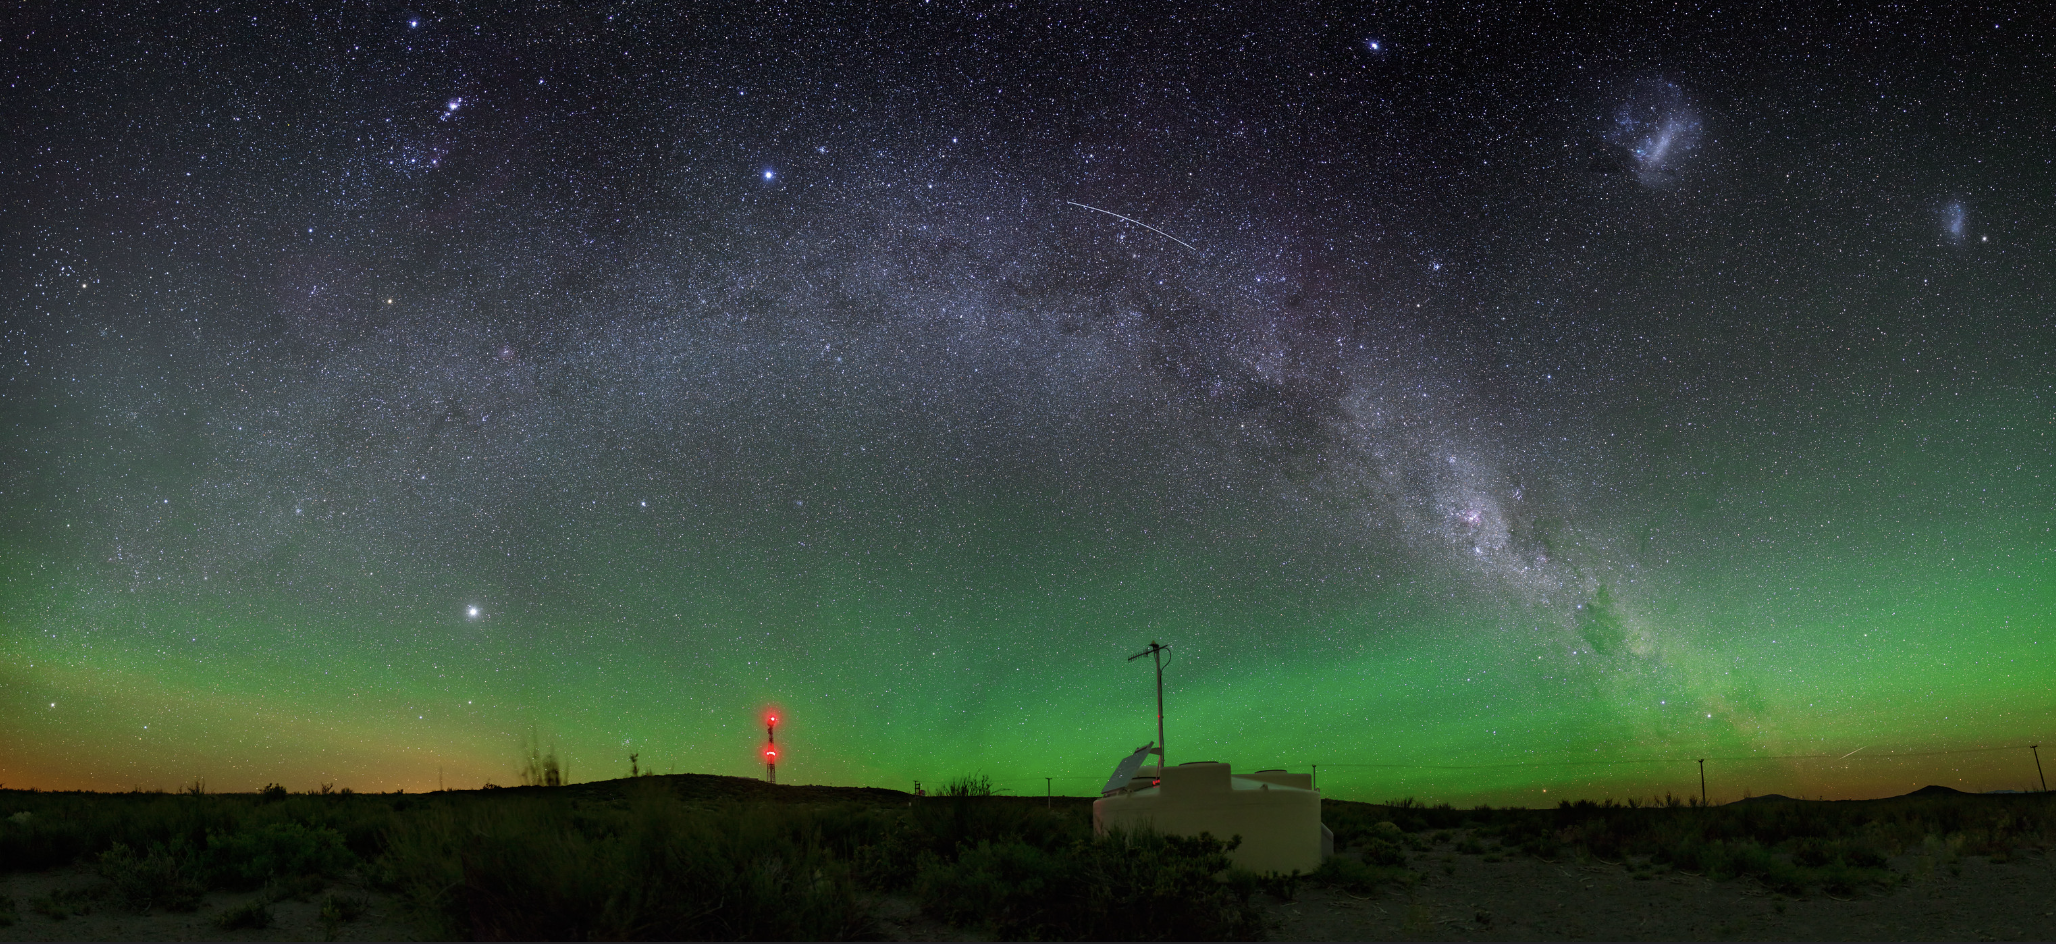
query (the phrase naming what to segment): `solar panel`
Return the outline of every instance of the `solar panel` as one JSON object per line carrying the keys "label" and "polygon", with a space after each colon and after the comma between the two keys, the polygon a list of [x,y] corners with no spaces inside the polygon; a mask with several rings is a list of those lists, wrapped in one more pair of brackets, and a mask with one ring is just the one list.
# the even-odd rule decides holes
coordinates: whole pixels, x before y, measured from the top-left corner
{"label": "solar panel", "polygon": [[1124,759],[1118,765],[1102,791],[1103,796],[1112,794],[1126,787],[1136,774],[1148,756],[1152,754],[1162,755],[1162,751],[1152,742]]}

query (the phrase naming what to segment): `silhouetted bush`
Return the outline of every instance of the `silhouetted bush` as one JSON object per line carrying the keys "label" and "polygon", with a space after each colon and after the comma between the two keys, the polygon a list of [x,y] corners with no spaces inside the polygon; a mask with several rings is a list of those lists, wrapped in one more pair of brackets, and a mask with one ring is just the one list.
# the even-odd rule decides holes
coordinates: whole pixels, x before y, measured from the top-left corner
{"label": "silhouetted bush", "polygon": [[204,889],[196,874],[192,858],[183,845],[168,849],[162,844],[154,844],[147,853],[139,854],[124,843],[116,843],[111,849],[99,855],[96,871],[109,883],[109,894],[117,905],[139,913],[158,908],[178,912],[188,912],[197,908]]}
{"label": "silhouetted bush", "polygon": [[328,827],[312,827],[292,822],[276,822],[247,828],[231,833],[217,833],[209,835],[207,855],[211,873],[216,883],[231,887],[252,888],[273,880],[308,875],[331,876],[341,874],[355,865],[355,858],[345,846],[339,833]]}
{"label": "silhouetted bush", "polygon": [[1227,852],[1236,844],[1205,837],[1117,834],[1050,850],[1021,841],[982,842],[961,851],[954,862],[930,860],[921,871],[916,885],[923,910],[956,925],[987,928],[1002,938],[1086,940],[1232,940],[1261,935],[1261,918],[1250,902],[1248,884],[1222,883],[1216,877],[1230,869]]}
{"label": "silhouetted bush", "polygon": [[1399,845],[1382,838],[1371,838],[1362,842],[1358,847],[1363,862],[1369,865],[1393,867],[1403,866],[1407,863],[1406,852]]}
{"label": "silhouetted bush", "polygon": [[640,791],[628,804],[592,804],[521,797],[505,802],[448,807],[405,820],[396,828],[386,860],[395,885],[409,897],[434,936],[486,940],[579,939],[780,940],[841,940],[874,935],[868,911],[859,901],[847,865],[831,857],[806,811],[764,806],[693,809],[658,789]]}
{"label": "silhouetted bush", "polygon": [[1307,877],[1312,881],[1356,892],[1369,893],[1386,883],[1409,884],[1416,879],[1412,872],[1393,864],[1372,864],[1347,855],[1338,855],[1326,859],[1318,870]]}
{"label": "silhouetted bush", "polygon": [[241,906],[228,910],[216,918],[215,926],[223,930],[252,930],[270,928],[273,923],[273,914],[266,902],[260,899],[248,902]]}

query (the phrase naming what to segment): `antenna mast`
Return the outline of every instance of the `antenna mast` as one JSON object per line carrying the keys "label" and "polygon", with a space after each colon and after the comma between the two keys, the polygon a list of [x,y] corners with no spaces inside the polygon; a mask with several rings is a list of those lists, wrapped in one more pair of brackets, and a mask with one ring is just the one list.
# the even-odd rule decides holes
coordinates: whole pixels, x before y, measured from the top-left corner
{"label": "antenna mast", "polygon": [[1163,681],[1161,653],[1171,647],[1161,645],[1153,640],[1147,649],[1130,657],[1127,661],[1131,662],[1144,656],[1152,656],[1155,663],[1156,675],[1157,718],[1158,738],[1156,743],[1159,760],[1159,775],[1167,768],[1167,758],[1163,751],[1164,745]]}
{"label": "antenna mast", "polygon": [[767,782],[776,784],[776,762],[777,752],[775,742],[775,726],[778,720],[775,713],[767,716],[767,746],[764,753],[766,762],[767,774]]}

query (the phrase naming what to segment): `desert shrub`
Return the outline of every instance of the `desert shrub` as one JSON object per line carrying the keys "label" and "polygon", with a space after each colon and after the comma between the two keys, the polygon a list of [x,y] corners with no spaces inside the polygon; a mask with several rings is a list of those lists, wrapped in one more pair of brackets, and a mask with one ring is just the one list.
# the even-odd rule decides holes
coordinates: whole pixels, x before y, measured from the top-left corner
{"label": "desert shrub", "polygon": [[267,904],[260,898],[231,909],[218,916],[215,921],[216,928],[226,931],[263,929],[271,927],[273,923],[273,914]]}
{"label": "desert shrub", "polygon": [[1852,842],[1842,843],[1839,853],[1840,862],[1852,867],[1867,869],[1885,869],[1888,864],[1888,859],[1882,852],[1863,844]]}
{"label": "desert shrub", "polygon": [[125,843],[116,843],[111,849],[99,855],[96,871],[109,883],[109,894],[117,905],[141,913],[157,908],[178,912],[192,911],[197,908],[204,889],[195,874],[197,870],[183,844],[169,849],[161,844],[153,845],[147,853],[139,854]]}
{"label": "desert shrub", "polygon": [[829,808],[817,814],[816,821],[822,840],[839,859],[850,864],[854,876],[865,887],[880,891],[897,891],[911,888],[923,856],[933,855],[931,838],[916,833],[906,811],[863,808],[845,804]]}
{"label": "desert shrub", "polygon": [[1053,848],[1090,836],[1090,820],[1072,814],[1052,812],[1033,800],[965,792],[915,799],[909,812],[907,841],[943,859],[954,859],[959,848],[974,846],[982,842],[1022,841],[1038,848]]}
{"label": "desert shrub", "polygon": [[925,911],[947,921],[990,926],[1008,938],[1044,939],[1069,916],[1062,913],[1077,907],[1073,857],[1060,852],[1049,852],[1016,839],[996,842],[984,841],[961,851],[954,862],[942,861],[931,854],[924,857],[915,888]]}
{"label": "desert shrub", "polygon": [[62,921],[74,916],[82,916],[90,913],[92,909],[93,890],[89,888],[58,889],[30,901],[31,909],[53,920]]}
{"label": "desert shrub", "polygon": [[73,861],[89,844],[84,824],[47,815],[39,817],[28,811],[21,811],[0,822],[0,868],[42,869],[60,866]]}
{"label": "desert shrub", "polygon": [[1364,862],[1370,865],[1392,867],[1404,866],[1407,861],[1406,850],[1394,843],[1383,838],[1371,838],[1359,844],[1358,848]]}
{"label": "desert shrub", "polygon": [[325,897],[321,904],[319,915],[324,922],[339,923],[351,922],[363,916],[369,910],[369,903],[365,898],[349,896],[331,895]]}
{"label": "desert shrub", "polygon": [[1391,883],[1406,884],[1413,879],[1413,874],[1393,863],[1374,864],[1348,856],[1338,855],[1327,858],[1309,878],[1315,882],[1355,892],[1369,893],[1382,884]]}
{"label": "desert shrub", "polygon": [[1791,856],[1794,864],[1806,867],[1820,867],[1836,861],[1839,857],[1836,853],[1835,844],[1817,839],[1805,839],[1796,841],[1791,844]]}
{"label": "desert shrub", "polygon": [[101,795],[83,794],[41,794],[7,790],[6,803],[27,816],[12,815],[0,822],[0,870],[54,868],[99,855],[119,842],[141,850],[160,843],[170,847],[182,841],[194,847],[203,844],[209,829],[234,828],[240,807],[247,806],[247,797],[181,796],[142,793]]}
{"label": "desert shrub", "polygon": [[1366,804],[1323,801],[1322,820],[1335,835],[1337,851],[1358,848],[1366,841],[1375,837],[1401,847],[1427,848],[1426,837],[1417,837],[1409,833],[1426,829],[1426,819],[1418,809],[1408,806],[1386,808]]}
{"label": "desert shrub", "polygon": [[294,796],[259,808],[243,820],[244,825],[259,825],[269,823],[296,823],[312,828],[328,828],[341,835],[344,846],[358,858],[366,861],[376,858],[383,848],[385,834],[399,815],[397,801],[379,797],[354,796],[345,792]]}
{"label": "desert shrub", "polygon": [[659,789],[642,790],[625,805],[582,806],[533,800],[454,807],[416,816],[395,828],[385,866],[435,936],[493,940],[566,939],[839,940],[875,934],[847,866],[830,855],[808,811],[767,805],[690,808]]}
{"label": "desert shrub", "polygon": [[917,894],[925,912],[960,925],[987,928],[1002,938],[1088,940],[1225,940],[1249,938],[1261,932],[1261,919],[1249,899],[1250,883],[1216,880],[1231,866],[1227,854],[1236,843],[1212,838],[1116,833],[1054,849],[1042,849],[1023,841],[982,842],[961,852],[954,861],[927,860],[917,881]]}
{"label": "desert shrub", "polygon": [[333,876],[354,866],[355,858],[344,845],[341,835],[328,827],[311,827],[291,822],[277,822],[247,828],[231,833],[213,833],[208,838],[207,857],[214,882],[230,887],[251,888],[273,880],[309,875]]}
{"label": "desert shrub", "polygon": [[327,888],[331,882],[329,878],[317,873],[308,873],[299,875],[275,879],[267,887],[268,897],[274,902],[286,900],[306,901]]}
{"label": "desert shrub", "polygon": [[1462,825],[1463,821],[1447,803],[1436,807],[1425,806],[1410,798],[1387,802],[1381,818],[1390,819],[1404,832],[1416,832],[1430,829],[1449,828]]}
{"label": "desert shrub", "polygon": [[1774,889],[1790,892],[1804,890],[1806,875],[1802,870],[1754,842],[1717,840],[1709,843],[1685,842],[1657,857],[1677,868],[1700,871],[1714,878],[1755,877]]}

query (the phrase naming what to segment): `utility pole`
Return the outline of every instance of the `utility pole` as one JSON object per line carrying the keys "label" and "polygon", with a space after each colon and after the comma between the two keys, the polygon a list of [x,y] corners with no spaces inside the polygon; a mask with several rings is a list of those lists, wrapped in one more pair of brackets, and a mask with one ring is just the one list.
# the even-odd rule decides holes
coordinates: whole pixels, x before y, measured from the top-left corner
{"label": "utility pole", "polygon": [[1156,672],[1157,718],[1158,735],[1157,748],[1159,759],[1159,776],[1167,767],[1167,756],[1164,750],[1163,676],[1162,672],[1161,653],[1169,648],[1160,644],[1153,640],[1145,650],[1130,657],[1127,661],[1131,662],[1146,655],[1154,657]]}
{"label": "utility pole", "polygon": [[2044,793],[2048,792],[2046,778],[2042,766],[2039,761],[2038,745],[2031,745],[2030,748],[2033,753],[2037,769],[2038,775],[2041,781],[2042,789]]}
{"label": "utility pole", "polygon": [[1705,759],[1699,759],[1698,761],[1702,792],[1702,807],[1708,806],[1705,775],[1704,770]]}
{"label": "utility pole", "polygon": [[775,726],[778,720],[776,714],[767,715],[767,745],[764,753],[766,761],[767,775],[767,782],[776,784],[776,763],[777,753],[775,743]]}
{"label": "utility pole", "polygon": [[1045,777],[1046,783],[1046,808],[1053,808],[1053,794],[1052,777]]}

